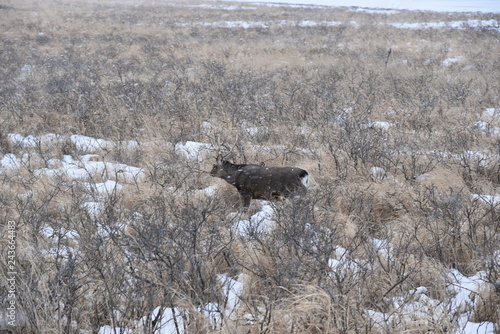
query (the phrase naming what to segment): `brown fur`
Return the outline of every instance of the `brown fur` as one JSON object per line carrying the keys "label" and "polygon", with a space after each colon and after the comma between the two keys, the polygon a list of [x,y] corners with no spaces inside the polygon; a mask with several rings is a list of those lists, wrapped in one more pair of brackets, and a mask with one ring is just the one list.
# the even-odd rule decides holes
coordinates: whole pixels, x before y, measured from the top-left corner
{"label": "brown fur", "polygon": [[302,169],[294,167],[269,167],[253,164],[248,164],[236,165],[224,160],[219,157],[211,172],[211,176],[218,177],[225,180],[230,184],[236,187],[242,198],[244,207],[248,207],[252,199],[295,198],[301,198],[307,193],[308,172]]}

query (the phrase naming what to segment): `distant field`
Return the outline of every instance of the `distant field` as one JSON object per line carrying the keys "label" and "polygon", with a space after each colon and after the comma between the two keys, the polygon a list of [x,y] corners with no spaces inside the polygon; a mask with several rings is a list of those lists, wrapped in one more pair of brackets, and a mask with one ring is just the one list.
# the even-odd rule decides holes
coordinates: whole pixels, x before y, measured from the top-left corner
{"label": "distant field", "polygon": [[[0,1],[0,211],[2,227],[0,299],[5,307],[0,328],[20,333],[500,333],[500,35],[498,14],[468,14],[203,1]],[[223,181],[207,175],[218,153],[230,153],[236,163],[264,163],[268,166],[296,166],[307,170],[312,177],[308,195],[302,203],[253,201],[249,212],[243,212],[237,192]]]}

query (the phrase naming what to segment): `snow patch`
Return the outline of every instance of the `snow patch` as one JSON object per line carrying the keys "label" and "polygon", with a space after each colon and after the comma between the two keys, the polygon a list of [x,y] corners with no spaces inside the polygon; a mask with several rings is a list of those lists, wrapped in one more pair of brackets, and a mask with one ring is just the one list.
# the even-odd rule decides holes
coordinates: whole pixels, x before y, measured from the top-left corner
{"label": "snow patch", "polygon": [[442,61],[442,65],[447,67],[450,66],[455,63],[459,62],[463,57],[459,56],[459,57],[448,58]]}
{"label": "snow patch", "polygon": [[122,185],[119,185],[116,181],[110,180],[108,180],[102,183],[85,183],[85,184],[88,189],[101,195],[108,195],[113,193],[122,189]]}
{"label": "snow patch", "polygon": [[366,128],[377,129],[384,130],[388,130],[394,126],[394,124],[389,122],[383,121],[375,121],[373,122],[362,125],[364,126],[361,127]]}
{"label": "snow patch", "polygon": [[472,194],[473,199],[478,199],[483,201],[489,204],[494,205],[499,205],[500,203],[500,195],[492,195],[476,194]]}
{"label": "snow patch", "polygon": [[243,274],[240,274],[237,279],[232,278],[225,274],[220,274],[216,276],[222,284],[223,291],[226,298],[226,304],[225,313],[226,317],[231,318],[235,318],[236,314],[236,311],[240,304],[241,299],[244,289],[244,283],[247,279],[247,275]]}
{"label": "snow patch", "polygon": [[[376,0],[312,0],[308,1],[300,0],[239,0],[239,2],[261,3],[268,6],[308,7],[362,7],[368,9],[374,8],[378,10],[383,10],[387,9],[392,10],[420,10],[444,12],[488,12],[499,13],[500,9],[496,0],[471,1],[461,0],[440,0],[398,1]],[[231,0],[223,0],[226,1],[233,1]]]}
{"label": "snow patch", "polygon": [[19,134],[8,134],[7,137],[8,139],[13,145],[18,146],[23,148],[36,147],[37,145],[40,141],[37,137],[33,136],[34,135],[23,136]]}
{"label": "snow patch", "polygon": [[8,153],[4,155],[0,161],[0,165],[4,167],[5,169],[14,170],[19,169],[21,165],[21,161],[13,154],[12,153]]}
{"label": "snow patch", "polygon": [[390,257],[392,252],[393,248],[392,244],[386,240],[379,239],[373,238],[372,240],[372,244],[376,252],[381,256],[388,258]]}
{"label": "snow patch", "polygon": [[102,326],[99,330],[98,334],[131,334],[134,332],[129,329],[117,327],[112,327],[108,325],[104,326]]}
{"label": "snow patch", "polygon": [[198,162],[202,162],[205,154],[213,152],[213,146],[210,144],[202,143],[198,142],[186,141],[186,143],[179,143],[175,145],[175,151],[179,153],[184,155],[188,159],[193,160]]}
{"label": "snow patch", "polygon": [[209,186],[201,190],[202,193],[210,197],[215,195],[217,191],[217,187],[213,186]]}
{"label": "snow patch", "polygon": [[493,119],[497,117],[500,117],[500,108],[487,108],[483,113],[483,117],[487,119]]}
{"label": "snow patch", "polygon": [[470,277],[466,277],[453,268],[448,275],[447,290],[452,295],[448,303],[444,303],[440,300],[434,299],[427,297],[427,287],[419,287],[412,291],[410,291],[403,297],[396,297],[386,298],[385,302],[393,306],[399,312],[391,312],[385,313],[371,310],[367,310],[366,314],[373,320],[375,327],[382,331],[386,328],[390,328],[391,324],[398,323],[402,325],[420,324],[447,322],[455,322],[455,317],[458,317],[458,328],[452,333],[481,333],[494,334],[494,324],[489,322],[475,323],[469,321],[473,314],[477,300],[477,295],[483,286],[486,273],[480,272]]}
{"label": "snow patch", "polygon": [[[100,161],[96,161],[100,157],[97,155],[92,155],[91,154],[81,156],[79,160],[74,159],[71,155],[64,155],[59,168],[43,168],[37,171],[39,174],[43,174],[51,176],[65,176],[73,180],[84,180],[88,178],[92,179],[94,176],[119,179],[134,182],[141,179],[145,175],[143,169],[138,167],[129,166],[125,164],[115,163]],[[52,164],[56,165],[57,161],[53,160]]]}
{"label": "snow patch", "polygon": [[79,235],[77,231],[73,230],[69,230],[63,227],[60,227],[56,230],[50,226],[49,225],[45,225],[41,228],[40,232],[48,238],[54,239],[55,238],[63,238],[78,239]]}
{"label": "snow patch", "polygon": [[95,152],[102,149],[111,149],[113,145],[112,142],[106,140],[93,138],[91,137],[80,135],[70,135],[70,139],[77,149],[83,152]]}
{"label": "snow patch", "polygon": [[438,22],[426,22],[410,23],[406,22],[402,23],[396,22],[390,22],[387,24],[395,28],[404,29],[434,29],[447,28],[458,29],[477,28],[481,28],[490,29],[496,31],[500,31],[499,25],[497,20],[469,20],[465,21],[460,21]]}
{"label": "snow patch", "polygon": [[100,215],[104,210],[103,204],[101,202],[93,201],[90,201],[83,203],[82,206],[93,219],[94,219]]}
{"label": "snow patch", "polygon": [[246,238],[250,238],[257,234],[265,233],[271,231],[274,227],[276,223],[272,220],[274,213],[274,211],[268,201],[261,201],[262,208],[258,212],[251,216],[249,220],[241,220],[235,223],[232,228],[240,237]]}
{"label": "snow patch", "polygon": [[374,179],[383,180],[386,176],[387,173],[385,169],[381,167],[378,167],[374,166],[376,167],[371,167],[370,172],[370,176]]}

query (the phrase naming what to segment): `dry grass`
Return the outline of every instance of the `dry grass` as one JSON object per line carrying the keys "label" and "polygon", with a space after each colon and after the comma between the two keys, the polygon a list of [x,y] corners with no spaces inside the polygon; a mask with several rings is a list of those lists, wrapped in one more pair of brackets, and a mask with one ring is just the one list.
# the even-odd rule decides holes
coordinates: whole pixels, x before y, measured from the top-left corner
{"label": "dry grass", "polygon": [[[463,28],[401,29],[387,23],[443,22],[499,19],[497,14],[446,14],[402,11],[390,14],[355,11],[345,8],[287,7],[205,2],[66,1],[4,1],[0,3],[0,158],[14,153],[21,163],[20,168],[0,170],[2,221],[16,220],[20,278],[19,305],[24,312],[22,333],[97,333],[101,326],[126,327],[149,334],[159,330],[152,311],[159,307],[187,310],[179,318],[189,332],[238,333],[307,333],[448,332],[457,326],[446,313],[439,315],[425,309],[408,319],[395,302],[400,297],[407,306],[418,299],[414,289],[425,285],[428,298],[446,301],[454,296],[445,285],[450,267],[470,276],[482,270],[488,282],[499,284],[500,205],[475,196],[500,194],[500,147],[498,29],[467,27]],[[314,178],[308,198],[295,208],[284,202],[274,205],[276,227],[272,231],[242,239],[232,228],[242,218],[234,190],[206,175],[216,151],[205,150],[199,157],[187,158],[174,147],[189,140],[206,143],[224,142],[233,149],[238,162],[264,162],[270,166],[294,165],[307,169]],[[132,179],[114,168],[88,172],[85,178],[46,175],[40,170],[60,168],[65,155],[77,161],[85,155],[96,163],[119,163],[144,169],[141,178]],[[201,309],[211,302],[225,308],[224,287],[217,275],[226,273],[231,277],[247,277],[239,311],[216,324],[208,322]],[[486,284],[473,311],[473,320],[500,323],[498,289]],[[118,145],[86,151],[69,139],[72,133],[105,139]],[[12,140],[8,133],[38,136],[55,133],[66,139],[26,147]],[[375,323],[366,310],[396,315],[389,322]],[[95,186],[110,180],[120,185],[103,194]],[[223,27],[229,22],[254,22],[254,27]],[[374,244],[375,239],[391,243],[390,254]],[[212,196],[202,190],[211,185],[219,187]],[[93,213],[89,208],[94,202],[102,206]],[[307,21],[324,22],[316,26],[307,26]],[[495,115],[484,111],[497,107]],[[332,267],[332,259],[344,265]]]}

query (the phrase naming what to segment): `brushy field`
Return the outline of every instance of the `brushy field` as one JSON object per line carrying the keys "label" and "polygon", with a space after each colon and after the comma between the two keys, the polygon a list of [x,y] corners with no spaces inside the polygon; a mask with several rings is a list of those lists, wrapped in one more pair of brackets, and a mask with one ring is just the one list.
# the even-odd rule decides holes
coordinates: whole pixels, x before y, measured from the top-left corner
{"label": "brushy field", "polygon": [[[488,333],[500,333],[500,66],[499,15],[370,10],[348,8],[243,4],[225,2],[93,1],[0,1],[0,163],[1,269],[0,299],[4,306],[0,329],[16,333],[462,333],[473,324],[487,323]],[[302,203],[254,201],[249,212],[243,212],[235,189],[207,174],[218,152],[230,146],[236,163],[264,162],[269,166],[299,166],[313,175],[309,193]],[[14,228],[16,285],[9,284],[8,237]],[[16,328],[5,323],[12,291],[16,297]],[[471,284],[456,286],[468,279]]]}

